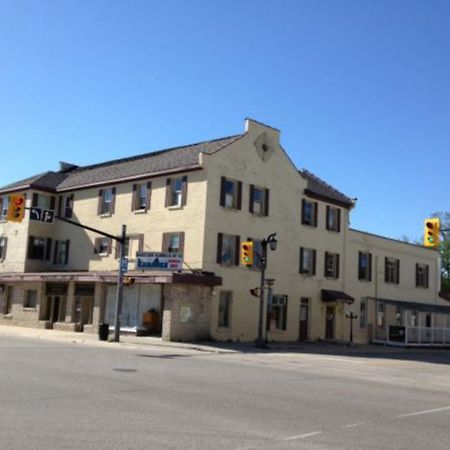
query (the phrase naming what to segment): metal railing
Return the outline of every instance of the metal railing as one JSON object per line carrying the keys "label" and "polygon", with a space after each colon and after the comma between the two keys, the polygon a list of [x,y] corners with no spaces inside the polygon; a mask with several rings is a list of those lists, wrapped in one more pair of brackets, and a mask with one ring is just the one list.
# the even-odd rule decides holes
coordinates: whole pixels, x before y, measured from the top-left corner
{"label": "metal railing", "polygon": [[450,346],[450,328],[431,327],[393,326],[389,326],[387,342],[392,344],[410,346],[418,345],[419,346]]}

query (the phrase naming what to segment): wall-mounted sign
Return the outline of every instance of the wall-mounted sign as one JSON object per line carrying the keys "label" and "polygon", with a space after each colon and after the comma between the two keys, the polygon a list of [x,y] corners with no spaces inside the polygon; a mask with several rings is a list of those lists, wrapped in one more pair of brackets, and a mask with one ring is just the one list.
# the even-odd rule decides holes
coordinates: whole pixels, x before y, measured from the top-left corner
{"label": "wall-mounted sign", "polygon": [[151,252],[137,252],[136,257],[136,270],[165,270],[176,271],[182,269],[183,262],[182,253],[173,253]]}
{"label": "wall-mounted sign", "polygon": [[30,210],[30,220],[33,221],[37,221],[45,223],[53,223],[54,219],[54,210],[50,210],[44,209],[37,207],[31,207]]}

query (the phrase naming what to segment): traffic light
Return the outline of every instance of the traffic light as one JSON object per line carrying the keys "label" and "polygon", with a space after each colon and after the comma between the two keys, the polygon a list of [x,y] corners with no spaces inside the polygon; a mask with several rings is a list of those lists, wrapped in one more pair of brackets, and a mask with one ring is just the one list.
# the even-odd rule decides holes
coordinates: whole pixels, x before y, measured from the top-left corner
{"label": "traffic light", "polygon": [[7,221],[20,222],[23,220],[25,212],[25,196],[21,195],[13,194],[10,199],[10,202],[8,208],[7,217]]}
{"label": "traffic light", "polygon": [[253,265],[254,256],[253,255],[253,242],[251,241],[246,241],[241,243],[241,254],[240,252],[241,259],[241,263],[244,265],[249,266]]}
{"label": "traffic light", "polygon": [[439,218],[430,218],[425,220],[424,233],[424,247],[430,247],[435,248],[439,247],[440,241],[440,222]]}

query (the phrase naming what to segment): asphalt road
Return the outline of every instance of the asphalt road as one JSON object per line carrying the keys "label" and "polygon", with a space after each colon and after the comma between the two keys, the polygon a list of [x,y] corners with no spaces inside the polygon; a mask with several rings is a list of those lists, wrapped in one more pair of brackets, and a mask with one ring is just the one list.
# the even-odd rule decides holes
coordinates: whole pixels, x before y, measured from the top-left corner
{"label": "asphalt road", "polygon": [[395,357],[385,358],[302,353],[212,353],[186,349],[147,347],[126,348],[112,345],[111,348],[24,338],[0,336],[0,449],[109,449],[345,449],[449,449],[450,442],[450,352],[440,353],[438,358],[421,357],[419,361]]}

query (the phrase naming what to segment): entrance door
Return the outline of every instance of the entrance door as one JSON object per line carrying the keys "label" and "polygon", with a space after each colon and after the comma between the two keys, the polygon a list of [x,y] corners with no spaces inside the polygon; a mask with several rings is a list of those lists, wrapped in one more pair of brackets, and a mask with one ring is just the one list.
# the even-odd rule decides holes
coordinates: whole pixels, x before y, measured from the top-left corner
{"label": "entrance door", "polygon": [[325,339],[334,339],[334,326],[335,310],[333,306],[327,306],[326,309],[326,322]]}
{"label": "entrance door", "polygon": [[299,333],[299,341],[303,341],[308,339],[309,323],[308,325],[309,309],[309,299],[305,298],[301,298],[300,310]]}
{"label": "entrance door", "polygon": [[51,318],[52,323],[57,322],[58,322],[60,313],[60,297],[58,296],[54,296],[52,301]]}

